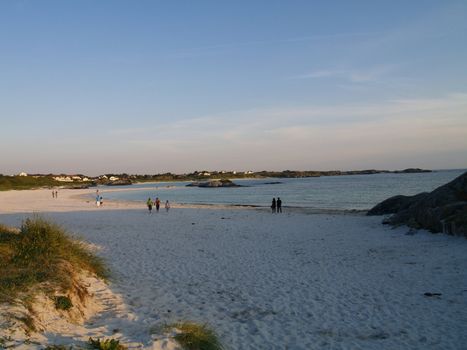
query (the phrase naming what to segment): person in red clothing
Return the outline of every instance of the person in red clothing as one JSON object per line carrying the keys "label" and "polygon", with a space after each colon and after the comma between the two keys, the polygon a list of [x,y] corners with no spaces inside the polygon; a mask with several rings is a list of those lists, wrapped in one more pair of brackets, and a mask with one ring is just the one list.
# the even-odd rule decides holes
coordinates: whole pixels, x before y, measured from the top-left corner
{"label": "person in red clothing", "polygon": [[158,213],[160,206],[160,201],[158,197],[157,197],[155,202],[156,206],[156,210]]}

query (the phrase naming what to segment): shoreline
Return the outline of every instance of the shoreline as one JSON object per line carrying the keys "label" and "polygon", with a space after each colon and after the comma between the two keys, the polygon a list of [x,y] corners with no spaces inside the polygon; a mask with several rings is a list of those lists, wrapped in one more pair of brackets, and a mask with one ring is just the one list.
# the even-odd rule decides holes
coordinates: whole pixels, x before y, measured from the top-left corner
{"label": "shoreline", "polygon": [[[104,204],[100,207],[96,207],[94,200],[95,192],[95,188],[90,189],[61,189],[58,193],[58,198],[52,198],[50,189],[19,190],[15,190],[0,192],[0,214],[19,213],[64,212],[86,211],[127,210],[147,210],[145,202],[114,200],[105,199],[105,192],[135,191],[139,190],[138,188],[114,189],[107,189],[103,191],[104,195]],[[236,204],[194,204],[171,202],[171,209],[200,209],[223,210],[247,210],[270,211],[269,206],[246,205]],[[365,215],[368,210],[350,209],[336,209],[316,208],[285,206],[282,208],[288,213],[317,214],[342,215]],[[161,211],[166,210],[161,207]]]}

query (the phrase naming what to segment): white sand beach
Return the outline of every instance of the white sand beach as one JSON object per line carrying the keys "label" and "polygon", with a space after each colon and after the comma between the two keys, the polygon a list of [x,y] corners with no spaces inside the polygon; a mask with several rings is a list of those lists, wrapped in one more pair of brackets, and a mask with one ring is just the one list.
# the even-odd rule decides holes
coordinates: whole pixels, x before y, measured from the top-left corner
{"label": "white sand beach", "polygon": [[[217,332],[226,349],[465,349],[467,342],[467,239],[433,234],[421,230],[409,235],[406,226],[395,229],[381,225],[381,217],[368,217],[355,215],[330,215],[290,212],[274,215],[265,210],[253,209],[174,208],[149,215],[143,204],[106,202],[102,208],[96,208],[91,201],[94,190],[62,190],[55,201],[48,190],[12,191],[0,193],[0,223],[17,226],[34,211],[52,219],[98,248],[98,254],[105,258],[115,275],[109,286],[111,294],[104,287],[95,289],[97,297],[107,301],[105,310],[85,324],[47,332],[36,339],[42,343],[69,344],[85,341],[90,337],[116,337],[130,348],[147,349],[175,348],[175,344],[164,336],[161,330],[165,324],[185,319],[207,324]],[[24,349],[41,349],[40,345],[28,344]],[[441,293],[441,296],[424,296],[426,292]],[[89,202],[78,196],[90,194]]]}

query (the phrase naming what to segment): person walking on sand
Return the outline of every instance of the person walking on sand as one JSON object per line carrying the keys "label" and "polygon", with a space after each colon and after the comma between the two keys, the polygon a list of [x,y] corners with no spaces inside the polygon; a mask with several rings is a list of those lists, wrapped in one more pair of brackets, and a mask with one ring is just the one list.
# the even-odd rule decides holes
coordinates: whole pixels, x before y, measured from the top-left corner
{"label": "person walking on sand", "polygon": [[276,200],[277,199],[273,198],[271,206],[272,213],[275,213],[276,211]]}
{"label": "person walking on sand", "polygon": [[100,205],[100,198],[97,194],[96,199],[96,207],[99,207]]}
{"label": "person walking on sand", "polygon": [[158,197],[156,197],[155,206],[156,204],[156,211],[159,212],[160,205],[160,201]]}
{"label": "person walking on sand", "polygon": [[58,198],[58,192],[56,189],[55,194],[55,198]]}
{"label": "person walking on sand", "polygon": [[55,193],[53,189],[52,192],[52,197],[55,198]]}
{"label": "person walking on sand", "polygon": [[282,202],[279,196],[277,199],[277,213],[282,213]]}
{"label": "person walking on sand", "polygon": [[168,212],[170,208],[170,204],[168,200],[166,200],[165,207],[166,211]]}
{"label": "person walking on sand", "polygon": [[150,197],[149,197],[147,201],[147,205],[149,213],[150,215],[152,212],[153,202]]}

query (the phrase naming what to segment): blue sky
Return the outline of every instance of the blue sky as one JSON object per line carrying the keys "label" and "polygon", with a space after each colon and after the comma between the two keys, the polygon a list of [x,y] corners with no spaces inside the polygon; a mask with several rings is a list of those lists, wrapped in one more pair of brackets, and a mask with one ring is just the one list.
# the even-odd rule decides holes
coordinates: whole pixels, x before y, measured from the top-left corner
{"label": "blue sky", "polygon": [[0,173],[34,172],[59,172],[97,174],[110,172],[155,173],[168,171],[181,172],[205,169],[245,170],[402,168],[414,166],[429,168],[467,168],[467,1],[64,1],[0,1],[0,100],[1,136]]}

